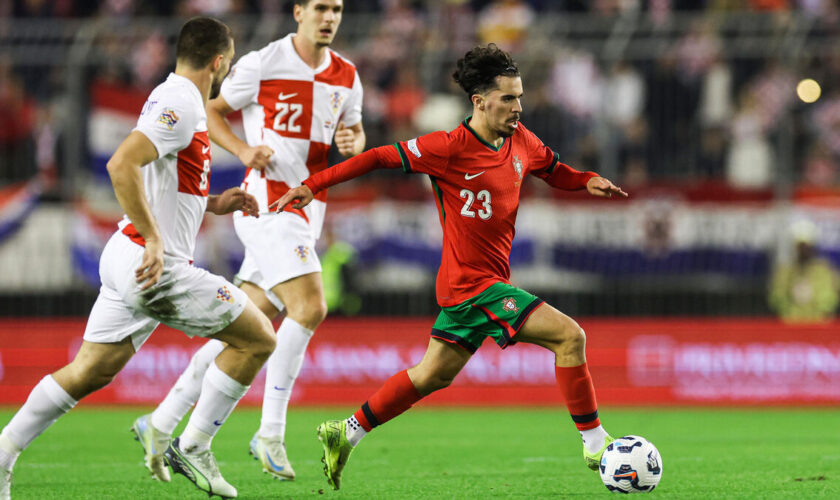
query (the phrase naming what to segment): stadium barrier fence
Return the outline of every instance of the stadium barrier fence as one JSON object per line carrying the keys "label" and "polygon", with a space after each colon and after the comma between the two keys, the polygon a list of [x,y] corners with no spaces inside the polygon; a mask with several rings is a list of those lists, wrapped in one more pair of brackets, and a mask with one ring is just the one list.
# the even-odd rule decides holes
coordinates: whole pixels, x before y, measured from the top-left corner
{"label": "stadium barrier fence", "polygon": [[[792,325],[765,319],[606,319],[584,318],[579,321],[587,332],[587,356],[601,405],[840,405],[840,322],[811,325]],[[294,405],[359,405],[390,376],[420,360],[426,348],[432,318],[328,318],[312,339],[292,399]],[[544,406],[563,405],[554,381],[553,354],[533,345],[518,344],[503,351],[494,345],[482,346],[451,387],[425,398],[422,404],[436,405],[515,406]],[[85,320],[74,319],[0,319],[0,405],[21,404],[39,379],[67,363],[79,348]],[[86,404],[155,404],[163,398],[203,341],[162,326],[110,385],[86,399]],[[242,402],[247,405],[260,405],[264,381],[263,370]]]}

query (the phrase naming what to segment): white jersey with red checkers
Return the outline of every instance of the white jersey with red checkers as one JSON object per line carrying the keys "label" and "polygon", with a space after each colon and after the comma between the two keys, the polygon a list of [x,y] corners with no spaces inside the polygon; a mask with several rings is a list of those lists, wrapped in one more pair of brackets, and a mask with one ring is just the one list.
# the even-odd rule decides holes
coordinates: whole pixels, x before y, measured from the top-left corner
{"label": "white jersey with red checkers", "polygon": [[[201,94],[193,82],[186,78],[172,73],[166,80],[152,91],[143,108],[135,129],[145,135],[153,144],[157,151],[158,158],[142,168],[146,197],[159,228],[163,241],[165,255],[181,260],[192,261],[197,234],[205,213],[209,193],[210,171],[210,143],[207,128],[206,114]],[[125,215],[119,226],[123,233],[136,243],[144,247],[145,241]]]}
{"label": "white jersey with red checkers", "polygon": [[[257,51],[251,52],[239,59],[222,85],[221,96],[234,110],[241,109],[247,144],[252,146],[265,145],[274,150],[269,167],[261,171],[247,169],[242,187],[258,200],[261,212],[266,212],[269,206],[291,187],[299,186],[304,179],[326,168],[329,149],[339,122],[350,128],[361,121],[363,91],[355,65],[328,48],[327,56],[320,66],[313,69],[300,58],[293,45],[293,33]],[[315,238],[319,237],[324,220],[326,191],[303,210],[287,209],[298,214],[308,221]]]}

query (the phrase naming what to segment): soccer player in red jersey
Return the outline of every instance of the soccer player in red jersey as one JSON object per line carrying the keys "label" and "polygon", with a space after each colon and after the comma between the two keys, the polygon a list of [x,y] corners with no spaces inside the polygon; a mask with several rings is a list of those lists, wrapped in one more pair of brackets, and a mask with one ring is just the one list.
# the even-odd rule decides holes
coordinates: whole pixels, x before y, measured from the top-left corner
{"label": "soccer player in red jersey", "polygon": [[503,349],[517,342],[533,343],[554,352],[557,384],[583,440],[583,456],[588,467],[596,471],[604,448],[613,440],[602,427],[598,415],[594,388],[585,360],[585,333],[575,321],[540,299],[510,283],[509,258],[522,181],[527,173],[539,177],[551,186],[566,190],[584,189],[598,197],[628,196],[623,190],[594,172],[580,172],[560,162],[557,155],[519,122],[523,89],[517,66],[507,53],[492,45],[474,48],[459,61],[453,78],[467,92],[473,105],[473,114],[452,132],[436,132],[390,146],[378,147],[314,175],[279,199],[276,205],[280,208],[295,200],[295,209],[307,205],[320,190],[378,168],[401,168],[407,173],[422,173],[430,175],[443,229],[443,253],[436,286],[437,300],[442,309],[432,329],[429,346],[420,364],[394,375],[349,418],[324,422],[317,430],[324,449],[325,473],[332,488],[339,489],[341,473],[354,446],[372,429],[403,413],[423,397],[449,385],[488,335]]}

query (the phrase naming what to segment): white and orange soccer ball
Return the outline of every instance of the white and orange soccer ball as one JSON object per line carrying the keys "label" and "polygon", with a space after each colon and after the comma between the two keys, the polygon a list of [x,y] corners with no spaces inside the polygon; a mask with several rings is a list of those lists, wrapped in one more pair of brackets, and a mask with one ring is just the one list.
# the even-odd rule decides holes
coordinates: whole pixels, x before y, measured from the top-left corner
{"label": "white and orange soccer ball", "polygon": [[658,484],[662,475],[662,459],[656,447],[646,439],[639,436],[630,435],[618,438],[608,445],[602,456],[599,469],[602,480],[607,489],[616,493],[630,493],[651,492]]}

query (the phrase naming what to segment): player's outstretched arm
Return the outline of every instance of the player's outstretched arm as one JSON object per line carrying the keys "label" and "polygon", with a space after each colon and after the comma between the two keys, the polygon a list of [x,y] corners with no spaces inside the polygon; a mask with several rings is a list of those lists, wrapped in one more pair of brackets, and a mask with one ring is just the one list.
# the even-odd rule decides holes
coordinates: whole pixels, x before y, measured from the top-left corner
{"label": "player's outstretched arm", "polygon": [[227,103],[223,97],[219,96],[208,102],[206,107],[209,133],[211,140],[233,154],[247,167],[261,170],[269,165],[273,150],[267,146],[263,145],[251,146],[237,136],[233,131],[226,117],[235,110]]}
{"label": "player's outstretched arm", "polygon": [[281,211],[293,200],[298,200],[292,207],[298,209],[308,205],[312,200],[315,194],[329,187],[359,176],[378,168],[400,168],[402,164],[397,150],[392,146],[382,146],[367,151],[327,169],[322,170],[303,181],[303,185],[289,190],[280,199],[268,206],[270,210]]}
{"label": "player's outstretched arm", "polygon": [[206,211],[219,215],[227,214],[238,210],[242,210],[256,217],[259,217],[259,207],[256,198],[239,187],[234,187],[226,190],[219,195],[211,195],[208,197]]}
{"label": "player's outstretched arm", "polygon": [[604,177],[593,177],[587,181],[586,187],[588,192],[594,196],[611,198],[615,195],[627,198],[629,195],[620,188]]}
{"label": "player's outstretched arm", "polygon": [[141,171],[141,167],[157,159],[157,151],[153,143],[141,132],[135,130],[122,142],[108,162],[107,169],[111,178],[117,200],[136,229],[146,242],[142,263],[135,271],[137,283],[141,283],[144,290],[158,282],[163,270],[163,244],[158,226],[146,198]]}

